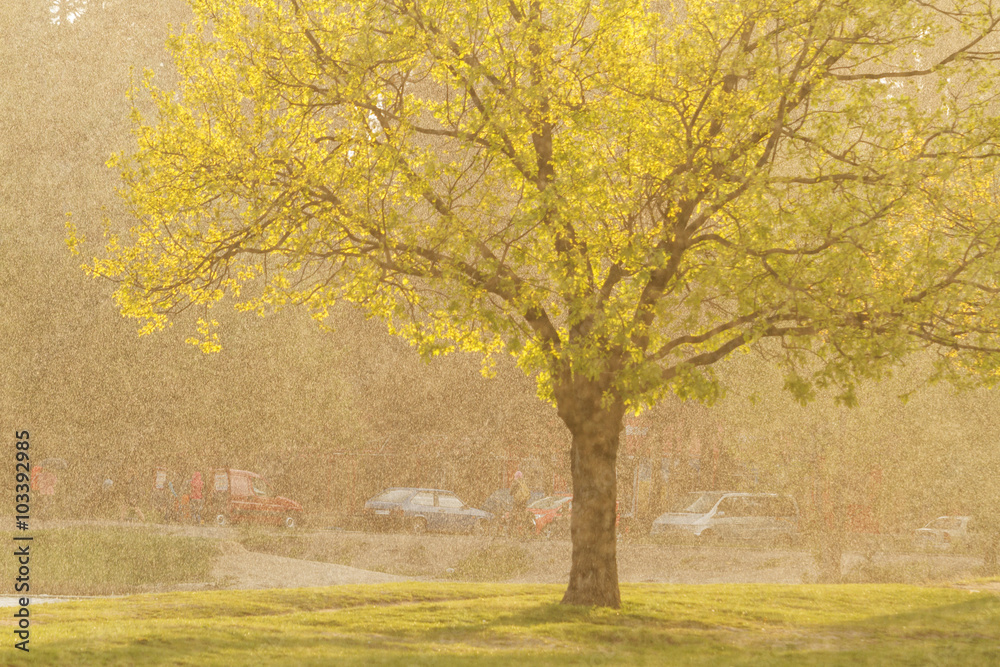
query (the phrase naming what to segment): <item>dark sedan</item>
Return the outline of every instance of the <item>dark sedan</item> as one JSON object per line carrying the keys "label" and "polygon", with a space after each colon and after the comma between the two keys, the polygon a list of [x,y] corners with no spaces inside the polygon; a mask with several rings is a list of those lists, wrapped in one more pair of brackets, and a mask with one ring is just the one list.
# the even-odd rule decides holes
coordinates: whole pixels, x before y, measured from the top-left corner
{"label": "dark sedan", "polygon": [[433,489],[392,487],[366,501],[363,512],[372,525],[390,527],[401,525],[411,532],[417,534],[427,532],[484,533],[487,523],[494,518],[492,514],[468,506],[451,491]]}

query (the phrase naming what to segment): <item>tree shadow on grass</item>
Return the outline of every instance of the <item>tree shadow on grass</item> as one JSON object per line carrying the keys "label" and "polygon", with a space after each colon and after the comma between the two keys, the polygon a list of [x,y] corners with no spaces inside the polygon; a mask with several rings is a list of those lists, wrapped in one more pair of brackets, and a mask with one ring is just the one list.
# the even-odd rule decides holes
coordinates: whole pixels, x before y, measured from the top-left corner
{"label": "tree shadow on grass", "polygon": [[753,637],[748,633],[733,636],[730,641],[743,648],[745,654],[734,665],[902,665],[977,665],[1000,664],[1000,596],[980,596],[966,601],[917,610],[869,617],[855,621],[809,626],[790,627],[767,638]]}
{"label": "tree shadow on grass", "polygon": [[[677,616],[668,606],[657,610],[643,604],[612,610],[560,605],[555,596],[533,594],[478,598],[398,600],[399,604],[375,604],[346,606],[318,611],[322,598],[303,605],[314,609],[254,615],[250,607],[237,610],[247,616],[228,615],[208,622],[200,608],[193,618],[180,606],[173,607],[174,617],[120,622],[119,627],[87,632],[87,623],[77,614],[60,630],[58,618],[53,618],[53,635],[49,638],[43,615],[30,664],[179,665],[282,664],[294,665],[445,664],[508,665],[513,661],[535,664],[829,665],[947,665],[1000,664],[1000,596],[976,595],[956,602],[832,623],[796,621],[791,617],[774,620],[746,620],[720,606],[717,615],[700,621],[697,608]],[[822,611],[824,603],[818,599],[814,608]]]}

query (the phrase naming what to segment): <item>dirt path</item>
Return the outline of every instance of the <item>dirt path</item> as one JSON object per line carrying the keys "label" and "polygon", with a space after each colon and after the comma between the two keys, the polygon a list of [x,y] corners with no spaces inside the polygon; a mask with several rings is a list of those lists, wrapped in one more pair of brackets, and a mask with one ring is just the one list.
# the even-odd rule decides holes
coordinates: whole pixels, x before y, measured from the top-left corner
{"label": "dirt path", "polygon": [[[150,590],[248,589],[283,588],[422,580],[471,580],[565,584],[569,576],[571,546],[568,540],[511,539],[454,535],[416,535],[325,530],[293,531],[206,526],[146,525],[140,527],[171,535],[211,539],[220,545],[220,553],[210,573],[210,581],[164,586],[150,586]],[[715,583],[809,583],[818,580],[815,558],[809,550],[670,545],[624,541],[618,544],[619,580],[624,583],[710,584]],[[858,575],[852,580],[920,583],[968,581],[976,576],[982,560],[965,555],[902,553],[881,553],[868,560],[859,554],[844,554],[844,572]],[[974,589],[992,590],[1000,585],[971,585]],[[509,568],[507,561],[519,561],[518,565]],[[141,526],[105,522],[109,525]]]}
{"label": "dirt path", "polygon": [[[285,588],[361,583],[384,583],[396,581],[464,579],[462,565],[471,555],[489,553],[512,543],[501,541],[486,541],[467,537],[349,534],[332,535],[317,534],[287,538],[300,541],[297,558],[248,550],[239,543],[224,538],[220,540],[220,555],[211,572],[212,587],[236,589]],[[622,583],[802,583],[814,575],[812,557],[804,552],[634,545],[625,545],[619,548],[619,572]],[[513,543],[528,556],[529,567],[511,577],[496,577],[511,583],[565,583],[568,579],[571,549],[569,541],[529,541]]]}
{"label": "dirt path", "polygon": [[360,584],[383,583],[412,580],[412,578],[361,569],[343,565],[305,560],[247,551],[243,546],[234,542],[226,541],[221,543],[221,553],[212,570],[211,576],[218,587],[232,589],[290,588],[347,584]]}

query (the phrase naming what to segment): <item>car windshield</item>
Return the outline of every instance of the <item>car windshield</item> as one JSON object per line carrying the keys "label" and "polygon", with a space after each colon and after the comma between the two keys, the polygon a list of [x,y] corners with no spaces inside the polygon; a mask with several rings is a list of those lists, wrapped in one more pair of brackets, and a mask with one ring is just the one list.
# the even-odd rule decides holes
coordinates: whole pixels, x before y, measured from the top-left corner
{"label": "car windshield", "polygon": [[263,479],[259,478],[252,478],[252,487],[255,494],[259,496],[271,496],[270,492],[266,484]]}
{"label": "car windshield", "polygon": [[539,499],[528,506],[533,509],[539,509],[544,510],[556,508],[571,500],[571,496],[550,496]]}
{"label": "car windshield", "polygon": [[716,492],[693,492],[680,497],[670,510],[671,513],[681,513],[704,514],[710,511],[718,501],[725,494]]}
{"label": "car windshield", "polygon": [[377,502],[400,503],[404,501],[415,492],[413,489],[389,489],[371,499],[370,502]]}
{"label": "car windshield", "polygon": [[465,504],[458,497],[448,494],[439,494],[438,499],[438,506],[449,509],[465,509]]}

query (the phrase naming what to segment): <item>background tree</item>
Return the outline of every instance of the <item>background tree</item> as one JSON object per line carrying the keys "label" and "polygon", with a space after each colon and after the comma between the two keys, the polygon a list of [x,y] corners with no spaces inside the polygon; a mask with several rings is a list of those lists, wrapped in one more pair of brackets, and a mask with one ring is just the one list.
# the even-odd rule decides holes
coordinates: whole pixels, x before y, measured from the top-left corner
{"label": "background tree", "polygon": [[[339,481],[335,465],[292,466],[314,452],[400,452],[396,460],[449,457],[466,437],[488,441],[504,453],[511,444],[540,445],[539,429],[556,410],[533,397],[533,381],[523,375],[511,358],[498,359],[496,380],[480,377],[474,355],[450,355],[423,362],[402,339],[390,336],[381,322],[369,321],[347,304],[336,311],[337,336],[322,331],[304,310],[290,309],[272,318],[248,318],[237,312],[215,312],[227,334],[224,352],[208,356],[185,344],[183,327],[158,337],[137,337],[134,325],[106,306],[115,284],[89,280],[66,249],[64,225],[67,210],[76,221],[100,219],[103,210],[128,229],[123,202],[117,199],[118,174],[104,166],[110,152],[130,144],[130,105],[126,96],[131,68],[151,67],[165,73],[173,66],[164,45],[170,27],[191,20],[191,9],[181,0],[120,0],[87,4],[76,20],[57,22],[49,0],[13,0],[0,11],[1,59],[10,65],[0,99],[6,130],[0,135],[0,180],[5,190],[0,206],[0,357],[7,371],[0,380],[0,402],[7,420],[37,437],[38,459],[54,456],[70,462],[60,477],[50,517],[83,519],[81,497],[98,490],[105,477],[135,487],[140,498],[148,498],[153,466],[165,465],[179,474],[195,465],[238,467],[266,474],[278,492],[295,497],[313,514],[354,512],[351,497],[331,493],[331,480]],[[464,499],[475,503],[493,491],[473,466],[456,486],[478,490]],[[367,485],[344,486],[340,489],[357,492]],[[405,393],[429,394],[429,401]]]}
{"label": "background tree", "polygon": [[998,405],[996,392],[983,389],[961,393],[946,385],[925,386],[932,358],[927,354],[916,354],[889,381],[859,383],[857,409],[836,405],[829,395],[821,395],[806,407],[797,405],[781,390],[782,377],[764,361],[745,356],[726,365],[732,396],[712,412],[712,417],[725,422],[725,440],[740,467],[755,473],[736,482],[737,490],[791,493],[798,501],[804,532],[818,559],[820,576],[831,582],[858,575],[858,571],[842,571],[842,557],[847,551],[862,552],[870,567],[877,552],[889,548],[911,548],[914,530],[943,515],[969,515],[973,517],[972,554],[985,557],[985,574],[990,572],[996,546],[998,517],[996,498],[1000,492],[1000,449],[996,445]]}
{"label": "background tree", "polygon": [[564,602],[618,606],[615,546],[615,462],[623,415],[670,394],[712,401],[721,391],[711,365],[768,337],[781,342],[788,389],[806,401],[816,385],[839,387],[841,401],[852,403],[855,378],[881,376],[907,353],[928,346],[945,350],[934,372],[952,379],[992,379],[996,366],[997,224],[993,173],[999,127],[993,115],[997,18],[991,4],[896,1],[682,3],[401,0],[357,3],[193,0],[195,21],[170,42],[179,75],[177,87],[151,88],[154,122],[136,113],[138,149],[122,161],[125,199],[139,223],[126,241],[113,235],[91,271],[119,282],[115,297],[123,315],[145,319],[144,332],[154,331],[187,309],[199,315],[195,344],[210,352],[219,346],[209,309],[229,298],[242,310],[261,312],[300,303],[322,320],[340,300],[358,304],[430,356],[461,349],[491,355],[512,353],[571,431],[574,497],[572,570]]}

